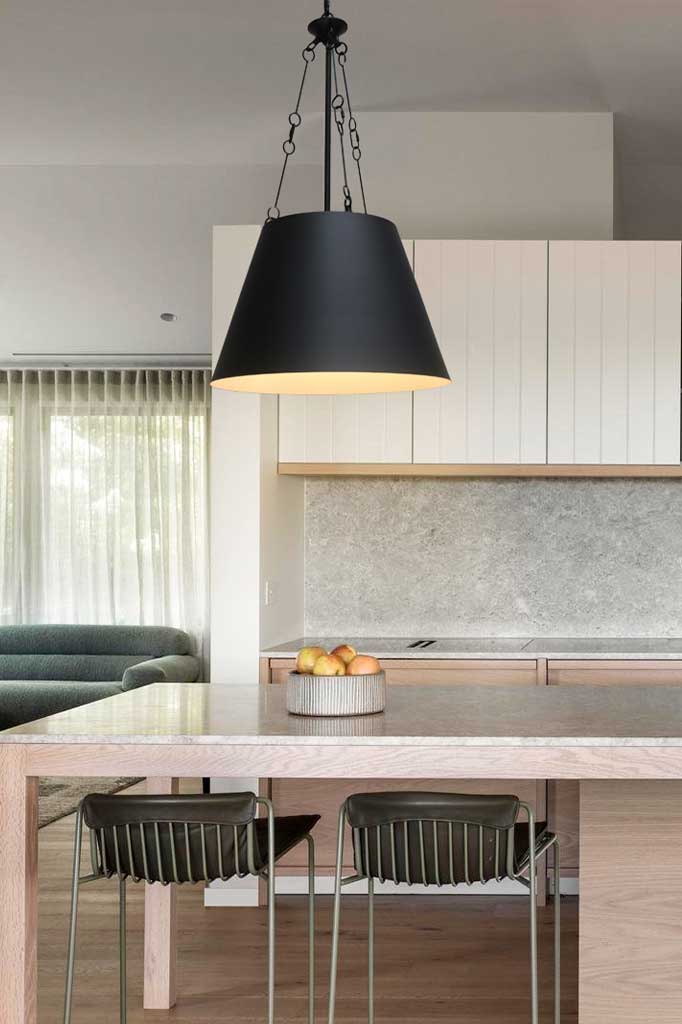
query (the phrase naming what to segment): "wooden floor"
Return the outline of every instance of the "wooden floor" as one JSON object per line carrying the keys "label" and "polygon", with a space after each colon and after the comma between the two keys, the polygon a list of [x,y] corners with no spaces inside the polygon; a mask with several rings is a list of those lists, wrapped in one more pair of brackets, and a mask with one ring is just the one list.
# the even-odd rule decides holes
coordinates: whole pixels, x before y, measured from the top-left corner
{"label": "wooden floor", "polygon": [[[377,1021],[418,1022],[456,1021],[460,1024],[527,1024],[529,1017],[527,945],[527,903],[523,897],[432,897],[406,896],[376,898]],[[172,1012],[142,1012],[142,886],[128,886],[129,1024],[166,1021],[181,1024],[246,1024],[265,1020],[266,919],[261,908],[204,908],[200,886],[179,888],[179,1002]],[[73,1024],[115,1024],[118,1020],[117,885],[104,882],[84,887],[81,897]],[[61,1023],[73,820],[71,816],[40,831],[39,1023]],[[304,897],[279,897],[277,1022],[306,1021],[306,922]],[[344,898],[337,1020],[343,1024],[366,1021],[366,900],[349,895]],[[577,904],[574,898],[562,899],[564,953],[562,1024],[575,1024],[577,987]],[[318,1021],[325,1021],[329,947],[330,897],[318,898]],[[551,1024],[551,905],[540,912],[541,1021]]]}

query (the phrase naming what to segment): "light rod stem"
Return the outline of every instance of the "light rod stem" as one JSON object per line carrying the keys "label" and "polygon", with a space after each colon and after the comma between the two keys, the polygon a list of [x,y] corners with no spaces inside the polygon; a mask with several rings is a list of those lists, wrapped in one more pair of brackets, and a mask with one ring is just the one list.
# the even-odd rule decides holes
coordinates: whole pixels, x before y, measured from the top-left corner
{"label": "light rod stem", "polygon": [[328,44],[325,48],[325,105],[324,128],[324,210],[328,212],[331,208],[331,131],[332,97],[331,93],[332,85],[332,49]]}

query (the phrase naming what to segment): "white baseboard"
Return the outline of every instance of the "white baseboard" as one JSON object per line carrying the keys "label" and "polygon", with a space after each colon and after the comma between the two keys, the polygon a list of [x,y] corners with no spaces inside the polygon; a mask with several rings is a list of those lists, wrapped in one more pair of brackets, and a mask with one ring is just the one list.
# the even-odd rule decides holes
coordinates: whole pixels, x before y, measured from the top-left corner
{"label": "white baseboard", "polygon": [[[205,889],[204,900],[205,906],[258,906],[257,884],[254,879],[243,879],[236,882],[214,883]],[[527,888],[518,882],[506,880],[501,882],[491,882],[484,885],[477,883],[467,887],[463,886],[455,890],[457,896],[482,896],[495,897],[527,894]],[[383,895],[426,895],[435,897],[453,896],[453,888],[446,886],[441,887],[417,885],[408,886],[387,882],[375,884],[375,893]],[[276,878],[276,891],[278,895],[304,895],[307,891],[307,878],[302,875],[289,876],[283,875]],[[332,875],[323,875],[316,878],[316,893],[320,895],[332,895],[334,882]],[[579,895],[579,879],[574,877],[566,877],[561,879],[561,895]],[[367,883],[363,881],[344,886],[344,894],[362,894],[367,892]],[[550,877],[550,893],[552,888]]]}
{"label": "white baseboard", "polygon": [[207,907],[258,907],[258,899],[257,892],[251,892],[235,890],[221,889],[215,889],[211,886],[204,889],[204,905]]}

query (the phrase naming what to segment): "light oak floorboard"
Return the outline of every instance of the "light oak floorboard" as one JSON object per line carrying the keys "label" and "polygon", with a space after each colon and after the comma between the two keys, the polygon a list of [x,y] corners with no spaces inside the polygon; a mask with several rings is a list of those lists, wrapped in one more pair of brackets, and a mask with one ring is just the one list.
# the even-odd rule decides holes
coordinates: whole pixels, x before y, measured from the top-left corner
{"label": "light oak floorboard", "polygon": [[[527,902],[522,898],[404,896],[376,897],[377,1019],[405,1023],[458,1020],[465,1024],[527,1024],[529,1017],[527,949]],[[265,1020],[266,908],[204,908],[200,886],[178,888],[178,998],[172,1011],[143,1011],[143,886],[130,885],[128,905],[128,1024],[170,1021],[178,1024],[254,1024]],[[118,1024],[117,884],[103,882],[82,888],[80,911],[73,1024]],[[70,871],[74,822],[73,815],[40,831],[39,977],[39,1024],[61,1024]],[[306,909],[302,897],[279,897],[277,1023],[306,1020]],[[337,1017],[339,1024],[366,1022],[366,900],[359,896],[344,897]],[[563,1024],[577,1024],[577,901],[562,900],[563,965]],[[330,897],[319,897],[317,911],[318,939],[318,1020],[325,1020],[331,908]],[[540,910],[542,1021],[551,1021],[552,905]],[[188,786],[198,791],[200,782]]]}

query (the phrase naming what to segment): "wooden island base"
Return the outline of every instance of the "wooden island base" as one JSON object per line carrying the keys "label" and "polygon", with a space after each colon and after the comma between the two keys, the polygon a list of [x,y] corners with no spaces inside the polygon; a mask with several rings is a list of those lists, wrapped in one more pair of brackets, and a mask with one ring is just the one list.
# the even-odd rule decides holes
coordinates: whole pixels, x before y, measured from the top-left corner
{"label": "wooden island base", "polygon": [[581,781],[580,790],[581,857],[579,930],[580,985],[579,990],[579,1021],[585,1024],[678,1024],[682,1017],[682,803],[682,781],[612,781]]}

